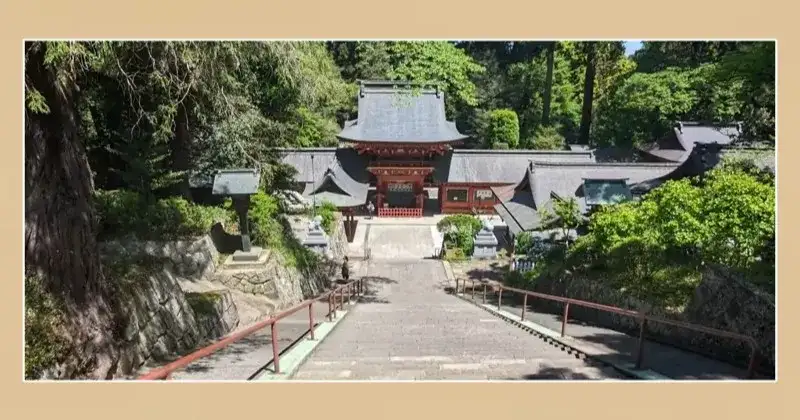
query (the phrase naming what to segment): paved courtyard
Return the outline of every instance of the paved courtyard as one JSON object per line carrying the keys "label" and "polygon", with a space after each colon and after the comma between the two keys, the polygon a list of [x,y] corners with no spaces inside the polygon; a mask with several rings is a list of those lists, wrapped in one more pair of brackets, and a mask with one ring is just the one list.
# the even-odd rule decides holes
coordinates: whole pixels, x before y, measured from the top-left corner
{"label": "paved courtyard", "polygon": [[614,370],[593,366],[491,315],[485,311],[448,294],[444,288],[449,287],[441,261],[417,260],[395,261],[377,259],[359,264],[354,274],[368,277],[366,296],[316,349],[294,376],[294,380],[415,380],[558,379],[608,379],[619,378]]}

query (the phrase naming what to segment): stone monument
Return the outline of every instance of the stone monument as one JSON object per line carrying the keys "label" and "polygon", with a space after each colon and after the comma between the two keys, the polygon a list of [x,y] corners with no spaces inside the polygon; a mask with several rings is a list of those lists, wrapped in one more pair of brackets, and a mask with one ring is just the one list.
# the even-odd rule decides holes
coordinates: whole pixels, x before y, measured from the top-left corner
{"label": "stone monument", "polygon": [[329,239],[322,227],[322,216],[316,215],[309,224],[307,235],[302,244],[307,247],[317,254],[324,255],[327,253],[329,246]]}
{"label": "stone monument", "polygon": [[477,259],[494,259],[497,255],[497,247],[499,242],[494,233],[494,227],[488,219],[484,219],[482,222],[482,228],[476,235],[474,239],[474,245],[472,258]]}

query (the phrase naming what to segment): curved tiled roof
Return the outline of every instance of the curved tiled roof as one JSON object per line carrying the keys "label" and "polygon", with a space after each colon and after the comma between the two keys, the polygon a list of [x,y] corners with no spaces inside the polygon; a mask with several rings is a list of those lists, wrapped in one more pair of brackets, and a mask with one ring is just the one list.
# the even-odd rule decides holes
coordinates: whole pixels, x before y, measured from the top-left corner
{"label": "curved tiled roof", "polygon": [[576,162],[589,163],[594,162],[593,154],[589,151],[577,151],[521,150],[472,150],[456,149],[452,154],[448,154],[437,159],[435,172],[434,176],[441,182],[454,183],[501,183],[516,184],[530,165],[531,161],[562,162]]}
{"label": "curved tiled roof", "polygon": [[440,143],[462,141],[468,137],[458,131],[454,123],[446,120],[443,93],[437,90],[423,88],[417,89],[405,82],[362,82],[358,105],[358,118],[347,122],[338,136],[339,140],[357,142],[427,143]]}

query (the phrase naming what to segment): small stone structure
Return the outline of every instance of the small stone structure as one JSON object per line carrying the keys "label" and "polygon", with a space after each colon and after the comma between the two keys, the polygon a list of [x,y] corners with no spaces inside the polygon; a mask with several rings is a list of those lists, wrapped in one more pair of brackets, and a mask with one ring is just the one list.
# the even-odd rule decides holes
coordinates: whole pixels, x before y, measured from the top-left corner
{"label": "small stone structure", "polygon": [[276,193],[282,210],[286,213],[292,215],[305,213],[311,208],[312,204],[298,192],[290,190],[281,190]]}
{"label": "small stone structure", "polygon": [[494,228],[492,224],[488,219],[484,219],[483,221],[481,230],[477,233],[474,239],[473,258],[476,259],[494,259],[497,255],[497,247],[499,242],[494,233]]}
{"label": "small stone structure", "polygon": [[303,245],[320,255],[327,255],[329,248],[329,240],[328,236],[323,229],[321,225],[322,220],[322,216],[316,216],[309,224],[307,235],[303,241]]}

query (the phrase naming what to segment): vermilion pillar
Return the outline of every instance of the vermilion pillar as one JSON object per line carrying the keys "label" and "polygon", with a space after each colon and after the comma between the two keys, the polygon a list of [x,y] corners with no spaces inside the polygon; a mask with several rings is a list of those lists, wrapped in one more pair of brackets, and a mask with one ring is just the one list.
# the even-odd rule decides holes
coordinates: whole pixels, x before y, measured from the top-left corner
{"label": "vermilion pillar", "polygon": [[422,207],[423,209],[424,198],[423,194],[424,192],[423,185],[421,181],[416,181],[414,184],[414,191],[416,199],[416,207],[421,209]]}

